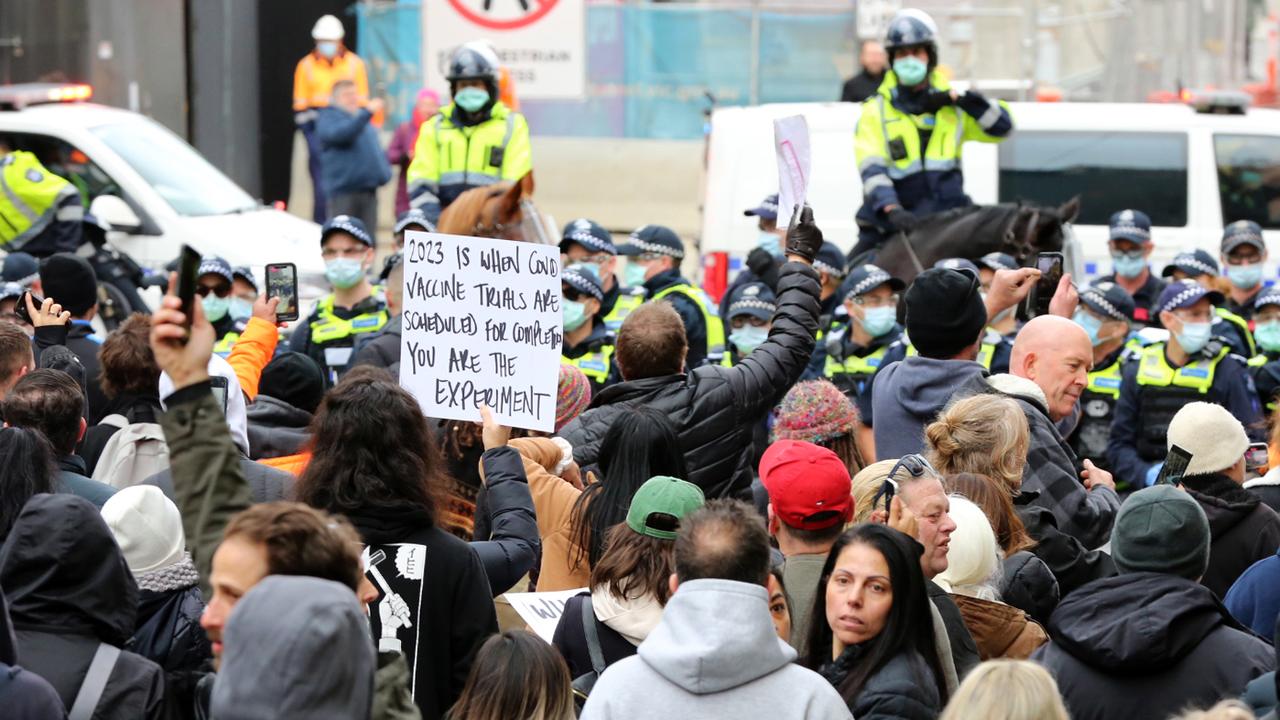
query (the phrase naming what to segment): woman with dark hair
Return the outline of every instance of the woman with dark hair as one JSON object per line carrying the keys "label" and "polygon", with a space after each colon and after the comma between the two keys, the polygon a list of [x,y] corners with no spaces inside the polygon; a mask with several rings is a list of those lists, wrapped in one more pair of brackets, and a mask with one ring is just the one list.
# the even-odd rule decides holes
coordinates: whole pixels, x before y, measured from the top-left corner
{"label": "woman with dark hair", "polygon": [[[440,493],[447,483],[444,465],[416,400],[381,369],[357,367],[326,395],[311,424],[312,458],[295,489],[299,501],[348,518],[363,538],[366,570],[382,593],[369,607],[370,627],[381,651],[402,650],[411,672],[414,701],[427,720],[439,719],[461,694],[474,653],[486,637],[498,629],[486,572],[476,552],[441,527],[437,517]],[[504,429],[489,421],[484,430],[486,468],[490,474],[520,473],[517,454],[507,448]]]}
{"label": "woman with dark hair", "polygon": [[828,621],[811,623],[804,665],[822,673],[838,690],[854,716],[860,720],[896,718],[902,720],[934,720],[945,705],[946,692],[934,643],[929,601],[920,563],[923,548],[915,540],[884,525],[860,523],[842,534],[832,548],[822,571],[821,592],[815,599],[812,617]]}
{"label": "woman with dark hair", "polygon": [[477,654],[471,672],[461,696],[448,715],[449,720],[506,720],[510,718],[525,720],[572,720],[575,716],[570,678],[564,664],[554,650],[534,634],[521,630],[508,630],[487,640]]}
{"label": "woman with dark hair", "polygon": [[55,460],[52,448],[44,437],[37,431],[18,428],[7,427],[0,430],[0,467],[4,468],[4,482],[0,486],[0,541],[6,537],[25,504],[34,494],[54,492]]}

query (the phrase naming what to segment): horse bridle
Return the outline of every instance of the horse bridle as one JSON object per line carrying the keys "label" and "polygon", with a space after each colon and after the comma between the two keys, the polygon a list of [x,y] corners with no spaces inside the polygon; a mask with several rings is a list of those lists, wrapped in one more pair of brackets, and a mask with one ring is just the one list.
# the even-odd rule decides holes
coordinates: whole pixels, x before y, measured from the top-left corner
{"label": "horse bridle", "polygon": [[1037,227],[1040,213],[1039,209],[1032,208],[1026,230],[1022,238],[1015,242],[1014,231],[1019,220],[1023,215],[1021,206],[1017,212],[1013,214],[1002,234],[1012,253],[1020,266],[1025,265],[1034,250],[1033,237]]}

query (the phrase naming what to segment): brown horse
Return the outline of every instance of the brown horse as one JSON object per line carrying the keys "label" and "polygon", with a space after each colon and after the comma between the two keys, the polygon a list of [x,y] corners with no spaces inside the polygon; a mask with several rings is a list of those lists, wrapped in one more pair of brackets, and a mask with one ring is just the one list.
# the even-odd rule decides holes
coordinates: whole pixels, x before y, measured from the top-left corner
{"label": "brown horse", "polygon": [[555,244],[558,240],[556,230],[548,227],[546,221],[533,204],[534,179],[531,171],[516,182],[502,182],[465,191],[441,212],[437,226],[437,232],[448,234],[550,244]]}

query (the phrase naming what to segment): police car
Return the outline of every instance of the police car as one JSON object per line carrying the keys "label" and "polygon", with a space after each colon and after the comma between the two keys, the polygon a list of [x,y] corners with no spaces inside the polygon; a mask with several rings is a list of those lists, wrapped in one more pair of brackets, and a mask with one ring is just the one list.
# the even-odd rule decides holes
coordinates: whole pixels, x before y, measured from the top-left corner
{"label": "police car", "polygon": [[15,143],[15,149],[33,151],[47,169],[71,181],[89,201],[89,212],[110,224],[109,242],[145,267],[159,270],[179,255],[183,242],[205,255],[220,255],[234,266],[248,265],[261,277],[267,262],[292,262],[298,266],[301,298],[307,303],[326,292],[317,225],[255,200],[170,130],[140,114],[88,102],[93,92],[88,85],[26,84],[0,86],[0,135]]}
{"label": "police car", "polygon": [[[1280,241],[1280,111],[1247,108],[1247,97],[1234,93],[1188,94],[1186,103],[1009,103],[1016,130],[1001,144],[967,143],[963,154],[965,190],[978,204],[1025,201],[1054,207],[1079,194],[1082,212],[1072,228],[1082,247],[1083,273],[1089,277],[1110,273],[1107,220],[1112,212],[1127,208],[1141,209],[1152,217],[1155,246],[1151,264],[1158,272],[1179,252],[1201,246],[1217,256],[1224,224],[1243,218],[1259,222],[1269,243]],[[858,237],[853,218],[862,201],[862,189],[853,147],[854,129],[862,106],[849,103],[814,103],[717,109],[712,118],[705,191],[701,251],[744,257],[758,239],[754,219],[741,214],[778,188],[772,119],[803,114],[811,132],[812,163],[809,199],[825,236],[848,250]],[[1270,257],[1267,277],[1275,280],[1280,251]]]}

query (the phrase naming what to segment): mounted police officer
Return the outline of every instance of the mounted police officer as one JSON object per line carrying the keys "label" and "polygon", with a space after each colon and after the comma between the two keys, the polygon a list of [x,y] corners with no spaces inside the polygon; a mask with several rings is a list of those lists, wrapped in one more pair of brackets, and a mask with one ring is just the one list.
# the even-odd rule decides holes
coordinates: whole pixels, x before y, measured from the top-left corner
{"label": "mounted police officer", "polygon": [[1124,362],[1137,356],[1137,352],[1126,345],[1134,315],[1134,302],[1127,292],[1114,283],[1103,281],[1081,291],[1073,320],[1088,332],[1093,349],[1093,368],[1088,375],[1088,384],[1080,398],[1082,417],[1067,440],[1078,457],[1089,457],[1100,469],[1111,470],[1105,458],[1115,406],[1120,394]]}
{"label": "mounted police officer", "polygon": [[1112,214],[1109,224],[1109,247],[1115,273],[1098,279],[1116,283],[1130,294],[1134,301],[1135,309],[1134,320],[1144,325],[1158,326],[1156,305],[1166,284],[1149,270],[1148,260],[1154,248],[1150,218],[1141,210],[1125,209]]}
{"label": "mounted police officer", "polygon": [[860,240],[849,254],[851,260],[878,247],[895,233],[911,233],[921,216],[973,204],[964,191],[961,164],[962,148],[965,141],[999,142],[1013,130],[1013,121],[1004,103],[992,101],[972,90],[959,95],[938,72],[937,28],[931,17],[916,9],[900,11],[890,23],[884,44],[892,65],[876,95],[864,102],[856,130],[855,151],[865,197],[857,216]]}
{"label": "mounted police officer", "polygon": [[685,366],[688,371],[705,364],[729,366],[731,362],[725,347],[726,340],[723,323],[712,300],[702,291],[681,275],[680,264],[685,254],[681,240],[670,228],[657,225],[645,225],[632,233],[627,242],[618,247],[618,253],[627,257],[628,262],[624,272],[624,281],[629,287],[643,286],[649,302],[667,300],[681,317],[685,327],[688,346]]}
{"label": "mounted police officer", "polygon": [[[1218,290],[1219,272],[1217,260],[1204,249],[1195,249],[1194,251],[1179,253],[1162,272],[1162,277],[1170,277],[1175,280],[1190,279],[1200,284],[1208,290]],[[1213,309],[1215,314],[1212,331],[1213,335],[1225,340],[1232,352],[1251,359],[1257,352],[1248,321],[1220,305]]]}
{"label": "mounted police officer", "polygon": [[610,332],[616,334],[625,318],[645,300],[644,287],[623,288],[616,273],[618,251],[612,240],[612,235],[597,223],[586,218],[578,218],[567,224],[563,229],[560,251],[568,263],[588,266],[596,275],[604,294],[597,316],[602,319]]}
{"label": "mounted police officer", "polygon": [[1254,317],[1254,336],[1260,352],[1249,360],[1250,371],[1255,382],[1260,401],[1264,406],[1268,416],[1273,413],[1280,398],[1280,287],[1272,286],[1265,289],[1256,299]]}
{"label": "mounted police officer", "polygon": [[0,136],[0,247],[8,252],[22,251],[40,259],[59,252],[75,252],[83,242],[82,229],[85,212],[80,193],[73,184],[47,170],[32,152],[14,150],[9,140]]}
{"label": "mounted police officer", "polygon": [[1224,342],[1212,337],[1213,305],[1224,301],[1220,293],[1206,289],[1194,281],[1184,280],[1169,284],[1157,302],[1158,319],[1170,333],[1169,341],[1146,346],[1135,359],[1124,367],[1106,455],[1117,481],[1123,480],[1138,489],[1153,483],[1167,455],[1166,437],[1168,426],[1174,415],[1188,402],[1203,401],[1222,405],[1244,425],[1251,436],[1260,440],[1263,435],[1258,397],[1244,358],[1230,353]]}
{"label": "mounted police officer", "polygon": [[571,265],[562,271],[562,311],[564,335],[562,343],[562,362],[577,367],[590,381],[593,397],[608,383],[612,369],[615,337],[598,314],[605,295],[592,267],[584,265]]}
{"label": "mounted police officer", "polygon": [[411,206],[421,208],[431,223],[437,223],[440,212],[466,190],[503,181],[517,181],[531,170],[531,149],[528,124],[524,116],[507,107],[499,98],[499,70],[493,57],[470,46],[463,46],[455,50],[449,61],[447,75],[453,102],[422,125],[407,176]]}
{"label": "mounted police officer", "polygon": [[324,224],[321,235],[321,251],[326,264],[325,274],[335,291],[319,300],[306,320],[295,329],[290,340],[290,350],[309,355],[324,370],[327,382],[331,384],[347,368],[358,337],[381,329],[390,319],[384,300],[376,296],[367,276],[374,259],[373,240],[359,219],[339,214]]}

